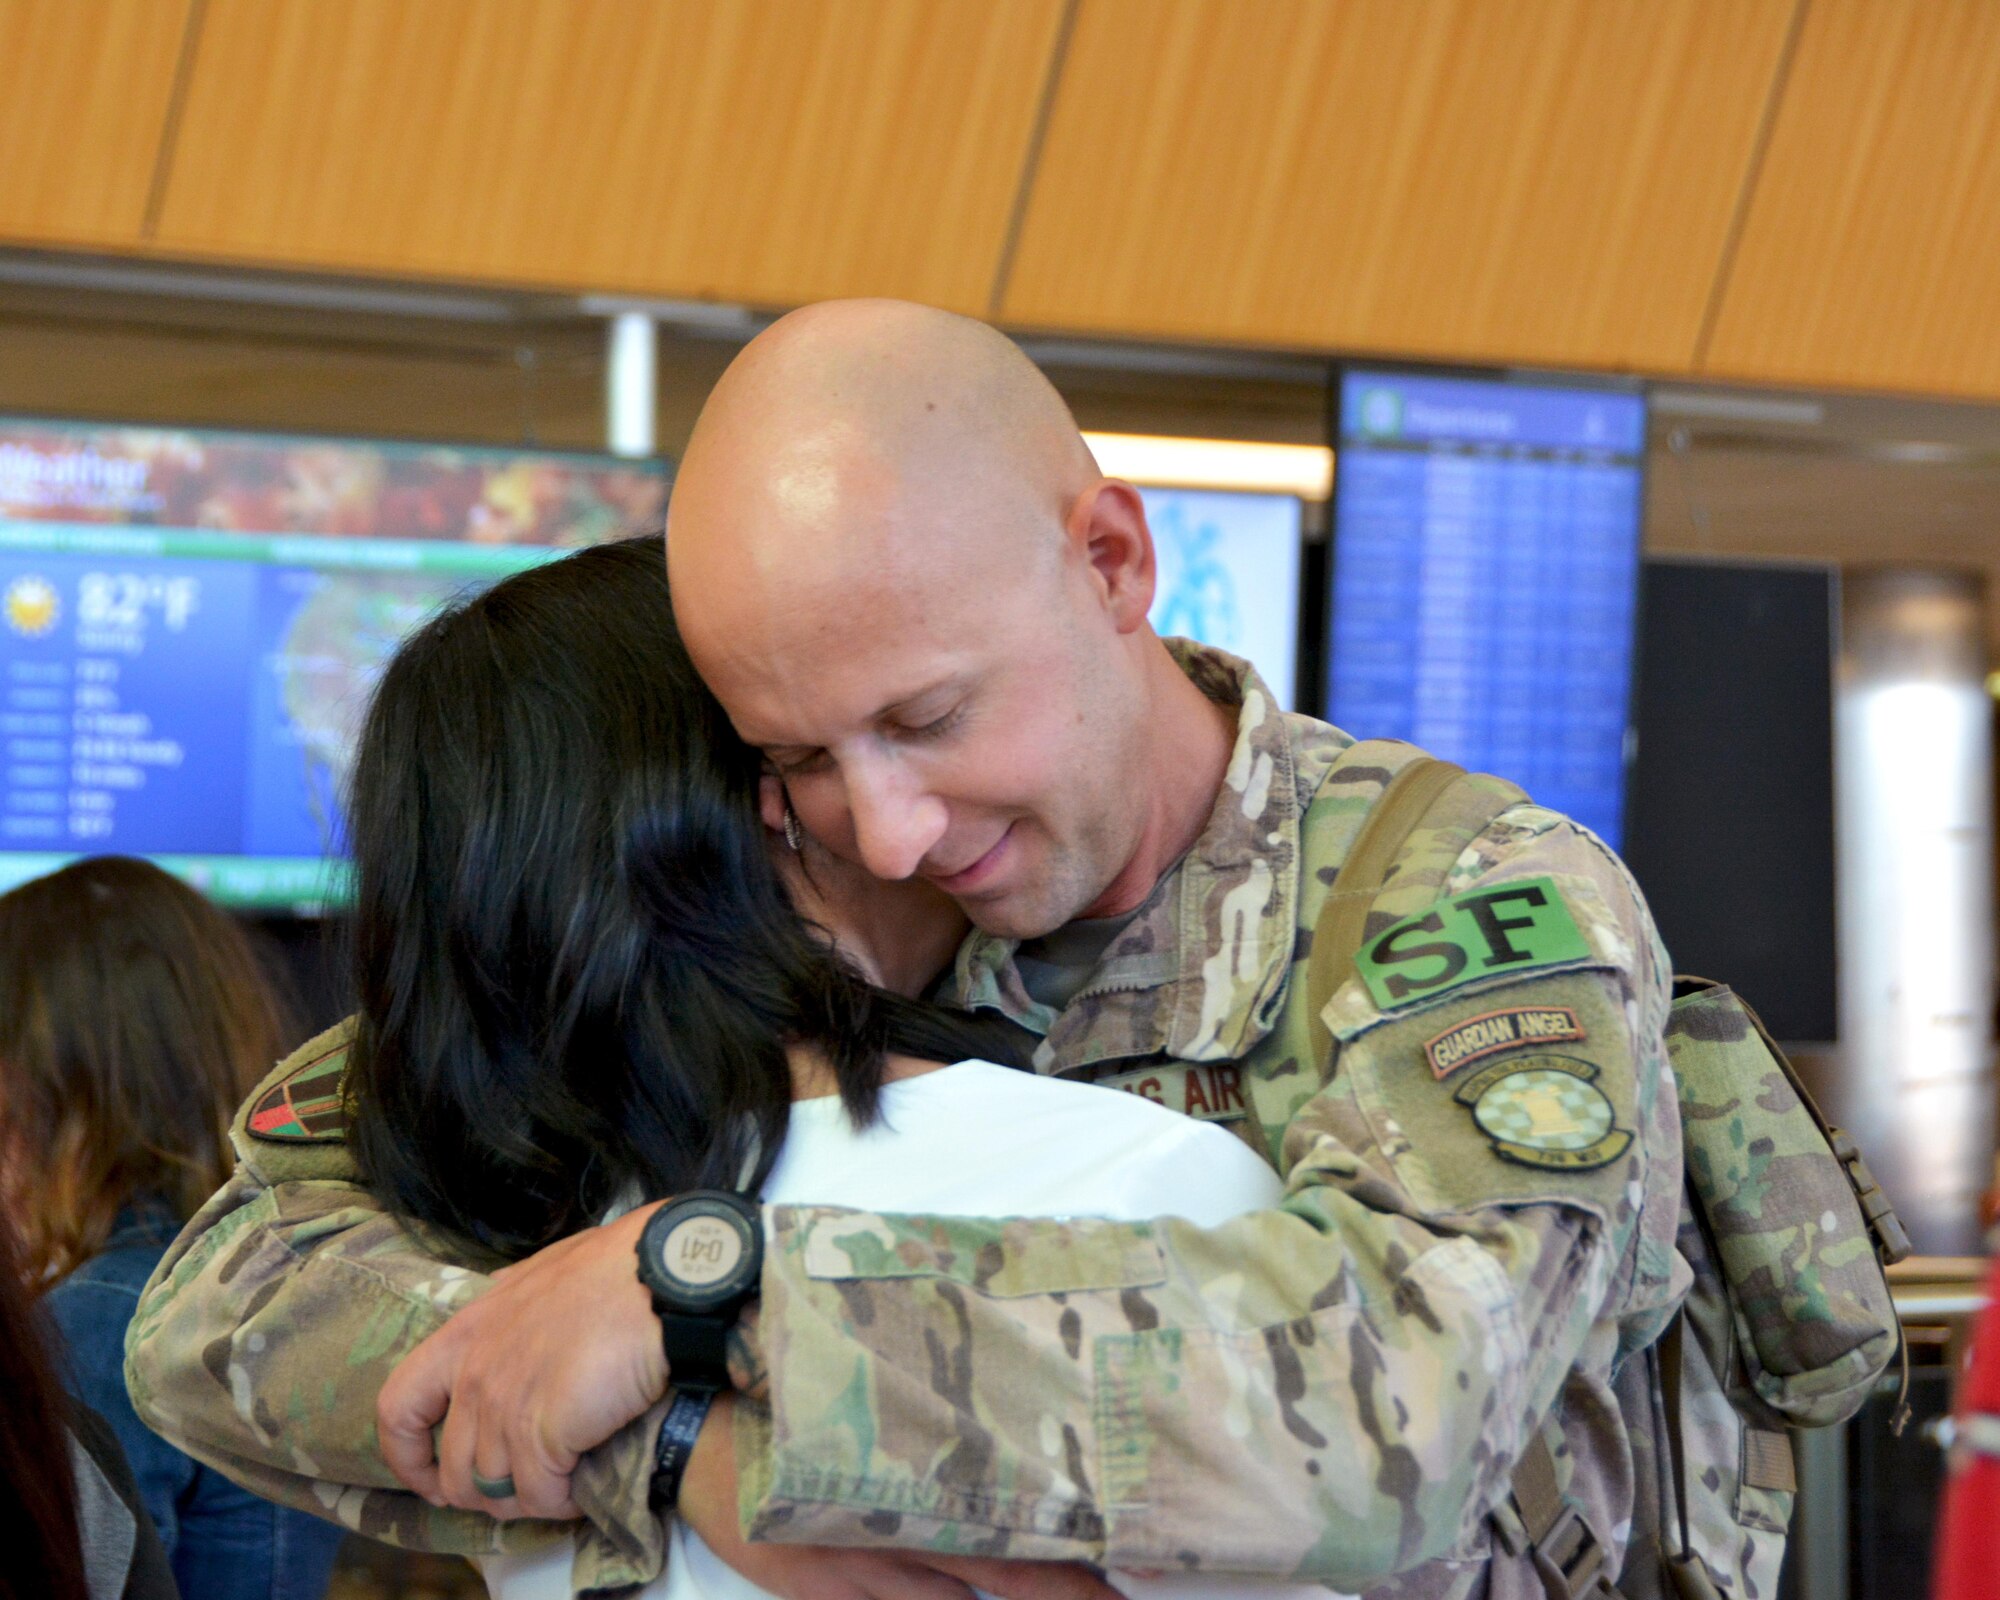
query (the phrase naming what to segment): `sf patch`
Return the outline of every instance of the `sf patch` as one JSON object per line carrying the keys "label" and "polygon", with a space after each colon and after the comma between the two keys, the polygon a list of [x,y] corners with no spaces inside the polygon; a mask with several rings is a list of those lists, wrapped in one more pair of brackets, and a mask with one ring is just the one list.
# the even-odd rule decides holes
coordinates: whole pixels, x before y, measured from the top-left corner
{"label": "sf patch", "polygon": [[1377,1007],[1384,1012],[1430,1000],[1471,983],[1589,959],[1593,955],[1551,878],[1538,877],[1467,892],[1439,902],[1424,914],[1404,919],[1367,943],[1356,957],[1356,967]]}
{"label": "sf patch", "polygon": [[346,1046],[303,1064],[259,1097],[247,1118],[247,1130],[253,1137],[278,1142],[337,1142],[345,1137],[346,1115],[342,1083],[346,1060]]}
{"label": "sf patch", "polygon": [[1577,1042],[1588,1037],[1574,1010],[1566,1007],[1517,1007],[1494,1010],[1455,1025],[1425,1042],[1424,1050],[1434,1076],[1440,1080],[1477,1061],[1510,1049],[1556,1042]]}
{"label": "sf patch", "polygon": [[1633,1133],[1616,1126],[1612,1102],[1596,1082],[1600,1068],[1588,1062],[1556,1054],[1535,1054],[1495,1063],[1472,1076],[1455,1091],[1454,1098],[1467,1108],[1499,1157],[1525,1166],[1572,1171],[1597,1169],[1615,1161],[1631,1145]]}

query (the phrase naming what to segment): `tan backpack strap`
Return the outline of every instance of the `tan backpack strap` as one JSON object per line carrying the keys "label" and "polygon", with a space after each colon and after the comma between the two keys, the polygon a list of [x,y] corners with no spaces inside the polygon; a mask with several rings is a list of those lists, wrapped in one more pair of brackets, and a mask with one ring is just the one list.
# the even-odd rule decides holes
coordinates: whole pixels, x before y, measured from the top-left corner
{"label": "tan backpack strap", "polygon": [[1527,1545],[1548,1600],[1622,1600],[1603,1545],[1575,1506],[1561,1493],[1554,1455],[1542,1428],[1534,1430],[1512,1476],[1512,1507],[1526,1536]]}
{"label": "tan backpack strap", "polygon": [[1344,860],[1319,915],[1308,966],[1309,997],[1316,1013],[1347,978],[1363,941],[1368,912],[1401,848],[1441,793],[1465,773],[1462,767],[1430,757],[1419,757],[1397,772],[1369,812],[1355,842]]}
{"label": "tan backpack strap", "polygon": [[[1678,1310],[1657,1343],[1656,1351],[1667,1448],[1670,1459],[1670,1479],[1676,1507],[1679,1541],[1678,1552],[1661,1552],[1677,1600],[1721,1600],[1721,1594],[1701,1557],[1693,1550],[1689,1522],[1686,1464],[1687,1453],[1682,1414],[1685,1324],[1685,1313]],[[1662,1517],[1663,1528],[1669,1519]]]}
{"label": "tan backpack strap", "polygon": [[1459,766],[1422,755],[1398,770],[1368,813],[1359,834],[1342,863],[1317,919],[1306,972],[1306,994],[1316,1042],[1323,1052],[1332,1046],[1320,1017],[1327,1003],[1348,977],[1364,939],[1368,913],[1400,849],[1441,794],[1465,772]]}

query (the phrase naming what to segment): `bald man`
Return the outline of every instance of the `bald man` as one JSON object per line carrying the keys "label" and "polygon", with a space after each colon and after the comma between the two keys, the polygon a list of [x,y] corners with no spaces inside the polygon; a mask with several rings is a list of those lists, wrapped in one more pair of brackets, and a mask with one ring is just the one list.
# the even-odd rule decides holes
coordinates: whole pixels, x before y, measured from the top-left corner
{"label": "bald man", "polygon": [[[991,1223],[769,1207],[760,1299],[733,1334],[734,1454],[719,1423],[704,1431],[678,1509],[727,1558],[786,1595],[944,1595],[963,1577],[1013,1594],[1093,1584],[1072,1567],[939,1571],[939,1551],[1128,1567],[1294,1575],[1405,1596],[1586,1594],[1621,1563],[1651,1399],[1623,1358],[1652,1341],[1678,1301],[1679,1137],[1663,1044],[1670,975],[1646,911],[1623,866],[1590,835],[1495,779],[1460,780],[1425,818],[1380,901],[1365,956],[1323,1007],[1309,1002],[1308,959],[1334,878],[1392,777],[1419,754],[1283,713],[1243,662],[1152,634],[1153,552],[1138,494],[1099,473],[1060,399],[1014,345],[981,324],[904,304],[849,301],[793,313],[747,347],[707,403],[676,482],[667,543],[676,617],[707,682],[774,772],[768,807],[882,878],[928,877],[976,924],[941,988],[1039,1034],[1038,1067],[1143,1093],[1235,1130],[1286,1178],[1284,1207],[1214,1229],[1053,1219]],[[234,1365],[256,1375],[246,1340],[374,1335],[348,1366],[382,1376],[378,1436],[328,1414],[270,1424],[211,1398],[155,1408],[287,1497],[313,1492],[407,1541],[463,1549],[497,1537],[481,1514],[587,1515],[577,1586],[650,1577],[662,1543],[646,1494],[663,1393],[658,1327],[631,1260],[648,1207],[481,1284],[375,1232],[339,1306],[300,1293],[298,1262],[340,1253],[342,1236],[294,1222],[240,1248],[287,1252],[241,1307],[201,1280],[179,1292],[225,1321]],[[495,1502],[437,1473],[430,1428],[506,1442],[516,1497]],[[169,1379],[134,1350],[134,1391]],[[789,1561],[787,1545],[871,1546]],[[431,1506],[389,1489],[384,1458]]]}

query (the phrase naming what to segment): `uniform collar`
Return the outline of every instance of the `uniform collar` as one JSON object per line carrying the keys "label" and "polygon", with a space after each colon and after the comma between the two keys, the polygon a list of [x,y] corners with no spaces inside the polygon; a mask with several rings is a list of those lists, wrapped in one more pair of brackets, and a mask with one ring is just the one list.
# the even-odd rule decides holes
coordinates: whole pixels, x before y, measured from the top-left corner
{"label": "uniform collar", "polygon": [[1210,699],[1237,711],[1237,731],[1228,768],[1206,824],[1189,852],[1161,878],[1132,921],[1108,947],[1090,982],[1059,1015],[1029,998],[1014,964],[1016,942],[976,931],[960,949],[951,985],[960,1004],[993,1008],[1045,1037],[1036,1057],[1040,1071],[1073,1071],[1102,1061],[1160,1054],[1195,1062],[1238,1058],[1271,1031],[1281,1006],[1295,943],[1301,818],[1312,789],[1299,783],[1298,730],[1332,731],[1283,713],[1250,664],[1212,648],[1169,639],[1177,664]]}

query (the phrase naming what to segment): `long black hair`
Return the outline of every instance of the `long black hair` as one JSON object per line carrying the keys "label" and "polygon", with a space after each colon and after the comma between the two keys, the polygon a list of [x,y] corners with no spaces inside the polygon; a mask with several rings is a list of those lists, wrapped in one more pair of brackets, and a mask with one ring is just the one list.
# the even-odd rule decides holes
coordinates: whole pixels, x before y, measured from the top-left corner
{"label": "long black hair", "polygon": [[736,736],[685,654],[670,612],[661,537],[604,545],[519,573],[432,619],[400,648],[379,682],[358,743],[346,816],[356,878],[353,937],[359,1020],[348,1067],[354,1153],[371,1185],[401,1214],[511,1259],[598,1220],[614,1201],[705,1187],[759,1187],[785,1136],[792,1089],[785,1042],[817,1044],[858,1124],[873,1118],[885,1050],[944,1060],[1006,1052],[993,1030],[961,1014],[892,996],[864,982],[794,910],[767,852],[757,804],[761,758]]}
{"label": "long black hair", "polygon": [[79,1514],[64,1419],[66,1404],[52,1353],[56,1339],[35,1296],[39,1286],[28,1278],[6,1211],[0,1208],[0,1394],[6,1397],[0,1408],[0,1545],[7,1553],[0,1565],[0,1600],[87,1600]]}

